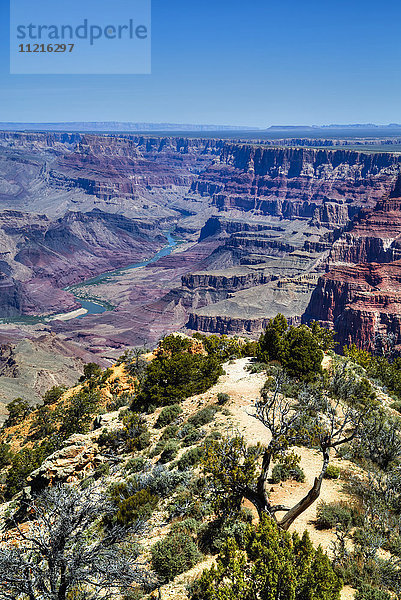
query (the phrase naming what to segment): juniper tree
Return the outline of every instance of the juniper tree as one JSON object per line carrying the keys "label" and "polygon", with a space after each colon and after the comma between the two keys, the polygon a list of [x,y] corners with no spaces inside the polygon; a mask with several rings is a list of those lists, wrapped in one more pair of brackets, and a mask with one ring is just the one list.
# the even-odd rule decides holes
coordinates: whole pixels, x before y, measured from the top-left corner
{"label": "juniper tree", "polygon": [[[249,448],[241,435],[230,436],[207,444],[204,462],[204,471],[209,483],[214,508],[221,518],[232,516],[239,509],[244,498],[251,502],[258,511],[259,515],[267,514],[277,521],[281,528],[288,529],[295,519],[310,506],[319,497],[324,476],[329,464],[331,450],[351,441],[358,435],[363,421],[370,409],[369,399],[366,406],[355,406],[344,404],[341,398],[330,398],[324,389],[305,384],[298,388],[282,369],[277,368],[275,377],[269,380],[263,389],[260,398],[256,403],[254,416],[266,427],[267,445]],[[273,505],[270,501],[266,486],[271,470],[272,462],[281,457],[291,446],[302,444],[319,448],[322,458],[322,464],[308,493],[295,506]],[[297,398],[288,396],[291,391],[296,392]],[[279,521],[276,515],[281,512],[285,514]]]}
{"label": "juniper tree", "polygon": [[334,571],[327,556],[320,548],[314,549],[306,532],[301,538],[296,534],[281,531],[272,520],[265,516],[257,526],[249,526],[245,536],[245,544],[241,549],[232,537],[227,540],[217,561],[217,565],[205,570],[194,588],[192,595],[192,600],[339,600],[342,583]]}
{"label": "juniper tree", "polygon": [[0,546],[0,600],[63,600],[74,597],[84,600],[107,600],[115,597],[120,590],[129,588],[133,583],[144,584],[150,581],[134,556],[129,556],[121,550],[120,544],[127,532],[118,526],[102,531],[98,524],[100,517],[111,510],[110,505],[96,489],[80,490],[70,486],[56,486],[25,505],[28,520],[22,524],[15,522],[12,540],[10,531],[4,532]]}

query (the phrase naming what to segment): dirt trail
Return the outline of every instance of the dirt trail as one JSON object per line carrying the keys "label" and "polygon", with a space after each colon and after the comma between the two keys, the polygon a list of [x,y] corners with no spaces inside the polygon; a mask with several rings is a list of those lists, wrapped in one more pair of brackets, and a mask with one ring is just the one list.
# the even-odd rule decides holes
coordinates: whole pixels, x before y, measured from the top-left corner
{"label": "dirt trail", "polygon": [[[221,413],[217,413],[215,423],[227,428],[228,433],[239,432],[243,435],[248,443],[253,445],[259,442],[265,445],[269,442],[270,434],[264,425],[255,418],[255,403],[266,380],[266,373],[251,374],[246,368],[251,362],[249,358],[243,358],[224,364],[225,375],[221,376],[217,384],[203,394],[191,398],[183,402],[184,415],[193,414],[194,410],[216,401],[217,394],[221,392],[229,394],[231,400],[226,404],[231,416],[225,416]],[[316,451],[298,447],[296,451],[301,457],[301,466],[304,471],[306,479],[304,483],[286,482],[282,484],[270,485],[270,495],[274,503],[293,505],[308,492],[316,475],[321,470],[321,455]],[[314,526],[318,501],[299,517],[291,529],[301,534],[307,529],[315,546],[319,544],[330,554],[330,547],[334,538],[332,531],[318,531]],[[212,563],[213,559],[209,558],[188,572],[183,574],[162,588],[162,599],[184,600],[188,597],[185,591],[185,584],[190,582]],[[328,502],[347,498],[342,489],[342,481],[324,480],[320,499]],[[341,594],[341,600],[353,600],[356,591],[346,585]],[[333,458],[331,463],[348,469],[349,462]]]}
{"label": "dirt trail", "polygon": [[[220,378],[218,384],[209,392],[227,392],[231,398],[228,408],[233,417],[234,426],[242,433],[249,444],[255,444],[259,442],[266,445],[269,441],[270,434],[264,425],[254,417],[255,409],[255,402],[266,379],[266,374],[251,374],[245,367],[251,362],[247,358],[237,360],[230,364],[225,365],[226,375]],[[270,498],[274,504],[294,505],[308,492],[321,468],[321,454],[317,451],[304,448],[296,448],[296,453],[301,456],[301,466],[305,474],[305,483],[287,482],[270,486]],[[316,511],[319,501],[331,502],[336,500],[347,499],[347,495],[342,490],[343,484],[342,480],[324,480],[322,487],[320,499],[301,515],[289,530],[302,534],[305,529],[309,532],[311,539],[315,545],[319,545],[330,554],[334,536],[332,531],[320,531],[315,528]],[[345,469],[350,467],[350,463],[333,455],[330,463]],[[342,594],[342,600],[349,600],[353,598],[355,592],[351,588],[345,587]]]}

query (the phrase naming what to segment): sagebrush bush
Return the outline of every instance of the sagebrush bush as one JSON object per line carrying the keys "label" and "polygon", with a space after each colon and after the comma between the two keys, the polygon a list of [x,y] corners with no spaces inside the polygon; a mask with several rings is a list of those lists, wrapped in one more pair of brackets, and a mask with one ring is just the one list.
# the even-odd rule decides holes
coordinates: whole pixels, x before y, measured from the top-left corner
{"label": "sagebrush bush", "polygon": [[209,423],[213,420],[216,412],[216,409],[212,407],[205,407],[196,413],[188,419],[188,423],[196,427],[200,427]]}
{"label": "sagebrush bush", "polygon": [[135,457],[128,460],[125,466],[125,470],[129,473],[137,473],[146,470],[151,464],[152,463],[144,458],[144,457],[140,456],[139,457]]}
{"label": "sagebrush bush", "polygon": [[191,424],[186,424],[178,433],[178,437],[182,438],[182,446],[189,446],[194,444],[201,440],[205,435],[204,430],[198,428]]}
{"label": "sagebrush bush", "polygon": [[223,405],[227,403],[230,399],[230,398],[229,394],[220,392],[217,396],[217,400],[219,405]]}
{"label": "sagebrush bush", "polygon": [[158,418],[155,424],[155,428],[162,428],[176,420],[179,416],[183,412],[181,406],[178,404],[172,404],[174,405],[164,407],[160,413]]}
{"label": "sagebrush bush", "polygon": [[329,479],[337,479],[340,477],[341,469],[338,467],[334,465],[329,464],[325,473],[324,478]]}
{"label": "sagebrush bush", "polygon": [[305,482],[305,475],[303,470],[297,465],[289,469],[286,465],[278,464],[273,467],[271,478],[272,482],[276,484],[277,483],[289,480],[294,480],[298,482]]}
{"label": "sagebrush bush", "polygon": [[204,449],[199,447],[194,447],[185,452],[179,459],[177,462],[178,469],[181,471],[188,469],[198,464],[202,459],[204,455]]}
{"label": "sagebrush bush", "polygon": [[118,509],[116,515],[116,521],[121,525],[126,526],[140,519],[146,520],[152,514],[158,503],[158,497],[152,494],[148,490],[144,489],[139,491],[127,498],[122,499],[118,505]]}
{"label": "sagebrush bush", "polygon": [[150,472],[136,475],[136,484],[139,489],[148,489],[151,493],[164,498],[169,496],[175,492],[180,485],[184,486],[188,485],[191,476],[186,472],[171,471],[163,465],[156,465]]}
{"label": "sagebrush bush", "polygon": [[356,526],[361,524],[361,517],[355,507],[344,501],[328,503],[321,501],[317,507],[317,516],[316,523],[318,528],[323,529],[330,529],[340,525],[345,528],[352,526]]}
{"label": "sagebrush bush", "polygon": [[156,543],[151,549],[151,564],[154,571],[166,581],[171,581],[176,576],[188,570],[201,560],[202,556],[197,547],[193,539],[183,532],[173,533]]}
{"label": "sagebrush bush", "polygon": [[175,439],[177,436],[178,430],[178,426],[176,425],[170,425],[165,428],[165,429],[162,434],[160,439],[164,441],[166,440]]}
{"label": "sagebrush bush", "polygon": [[163,464],[170,462],[175,458],[178,452],[178,442],[175,440],[168,440],[166,443],[162,452],[159,459],[159,462]]}

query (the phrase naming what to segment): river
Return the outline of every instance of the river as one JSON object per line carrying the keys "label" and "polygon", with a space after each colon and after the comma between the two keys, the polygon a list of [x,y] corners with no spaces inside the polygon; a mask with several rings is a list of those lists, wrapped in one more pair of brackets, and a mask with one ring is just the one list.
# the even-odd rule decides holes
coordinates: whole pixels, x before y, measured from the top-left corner
{"label": "river", "polygon": [[[118,277],[128,270],[137,269],[157,261],[161,258],[169,255],[180,242],[174,238],[171,232],[164,232],[167,239],[167,245],[150,258],[139,263],[135,263],[116,270],[102,273],[97,276],[77,284],[67,287],[63,289],[73,294],[75,299],[86,312],[82,314],[74,315],[77,311],[73,311],[70,318],[83,318],[89,315],[100,314],[109,310],[113,310],[113,306],[96,298],[88,298],[80,296],[79,291],[85,289],[86,286],[97,285],[105,281],[109,282]],[[69,313],[65,315],[33,316],[26,316],[22,315],[17,317],[0,318],[0,324],[18,323],[23,324],[32,324],[54,320],[58,316],[65,317],[69,320]]]}
{"label": "river", "polygon": [[88,312],[79,315],[75,318],[83,318],[89,315],[103,313],[114,308],[107,303],[99,300],[82,297],[76,292],[87,286],[97,285],[104,282],[109,282],[118,277],[128,270],[137,269],[158,261],[159,259],[169,255],[177,245],[179,243],[170,232],[165,232],[167,239],[167,245],[150,258],[139,263],[135,263],[119,269],[101,274],[78,284],[64,288],[67,291],[74,294],[74,299]]}

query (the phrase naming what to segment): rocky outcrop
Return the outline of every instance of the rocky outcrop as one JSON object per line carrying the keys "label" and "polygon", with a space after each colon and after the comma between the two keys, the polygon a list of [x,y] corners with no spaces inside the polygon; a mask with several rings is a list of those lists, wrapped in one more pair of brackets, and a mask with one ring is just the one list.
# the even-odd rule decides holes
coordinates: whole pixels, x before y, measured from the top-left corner
{"label": "rocky outcrop", "polygon": [[48,487],[57,483],[68,483],[76,481],[81,478],[96,465],[100,464],[102,460],[97,457],[98,451],[98,446],[89,436],[80,434],[75,434],[68,439],[64,447],[51,455],[42,463],[40,467],[31,473],[27,480],[28,485],[34,493],[36,493]]}
{"label": "rocky outcrop", "polygon": [[219,216],[215,216],[208,219],[201,231],[199,241],[202,241],[210,237],[229,235],[231,234],[243,232],[248,232],[271,231],[284,232],[286,229],[278,224],[276,225],[264,223],[253,222],[238,220],[232,220]]}
{"label": "rocky outcrop", "polygon": [[[189,329],[208,333],[230,335],[260,335],[268,325],[270,318],[256,318],[252,319],[223,316],[215,316],[201,315],[190,313],[186,327]],[[291,317],[287,319],[290,325],[296,325],[300,323],[301,317]]]}
{"label": "rocky outcrop", "polygon": [[373,210],[369,211],[364,210],[357,217],[350,231],[344,233],[334,244],[329,259],[329,264],[369,262],[390,262],[401,259],[401,199],[390,196],[376,204]]}
{"label": "rocky outcrop", "polygon": [[320,214],[316,214],[316,209],[327,201],[343,204],[352,203],[360,207],[373,204],[391,190],[400,172],[401,160],[400,156],[387,153],[367,154],[345,150],[317,150],[302,148],[268,148],[260,146],[233,144],[225,144],[220,156],[192,185],[192,192],[212,196],[214,204],[221,210],[237,209],[262,214],[267,214],[283,218],[317,218],[345,222],[347,208],[333,209],[329,206]]}
{"label": "rocky outcrop", "polygon": [[305,322],[315,319],[323,322],[336,331],[336,335],[340,348],[346,344],[355,343],[362,348],[374,350],[376,334],[393,335],[396,345],[401,349],[401,197],[401,178],[398,179],[393,190],[371,210],[362,210],[353,223],[334,243],[327,260],[328,274],[320,279],[303,317]]}
{"label": "rocky outcrop", "polygon": [[370,350],[374,349],[375,334],[394,334],[396,344],[401,345],[401,297],[400,293],[401,279],[401,260],[390,264],[383,264],[373,263],[339,267],[335,267],[326,275],[320,278],[317,286],[313,293],[309,304],[303,316],[303,321],[317,320],[336,330],[336,338],[341,349],[345,344],[354,343],[360,347]]}
{"label": "rocky outcrop", "polygon": [[206,272],[189,274],[182,277],[182,286],[191,290],[202,288],[203,289],[211,288],[216,290],[235,291],[267,283],[272,279],[272,276],[263,272],[253,271],[246,273],[235,273],[228,275],[209,273]]}

